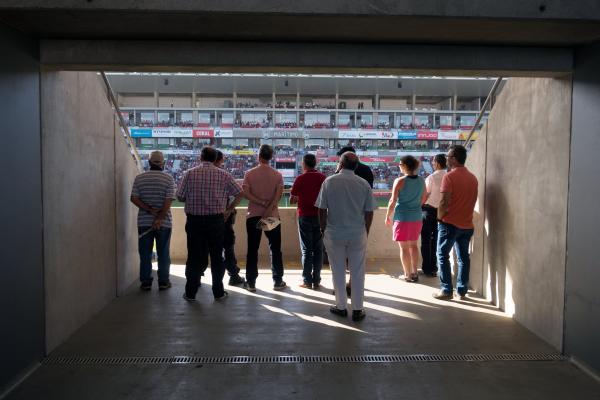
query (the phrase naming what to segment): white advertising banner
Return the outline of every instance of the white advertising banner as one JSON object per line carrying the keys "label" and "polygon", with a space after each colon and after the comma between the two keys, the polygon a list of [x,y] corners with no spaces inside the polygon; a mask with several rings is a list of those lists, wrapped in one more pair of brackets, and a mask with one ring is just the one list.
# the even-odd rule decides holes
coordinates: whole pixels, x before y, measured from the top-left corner
{"label": "white advertising banner", "polygon": [[449,130],[439,130],[437,136],[438,140],[458,140],[459,138],[459,131]]}
{"label": "white advertising banner", "polygon": [[282,175],[285,178],[293,178],[295,175],[295,170],[293,169],[278,169],[278,170]]}
{"label": "white advertising banner", "polygon": [[339,130],[339,134],[338,137],[342,139],[396,139],[397,135],[395,131],[387,130]]}
{"label": "white advertising banner", "polygon": [[341,139],[357,139],[359,138],[358,131],[356,130],[339,130],[338,137]]}
{"label": "white advertising banner", "polygon": [[218,128],[214,128],[214,137],[217,138],[221,137],[222,138],[232,138],[233,136],[233,129],[226,129]]}
{"label": "white advertising banner", "polygon": [[184,128],[152,128],[152,137],[162,138],[167,137],[185,137],[189,138],[193,137],[192,134],[193,130]]}

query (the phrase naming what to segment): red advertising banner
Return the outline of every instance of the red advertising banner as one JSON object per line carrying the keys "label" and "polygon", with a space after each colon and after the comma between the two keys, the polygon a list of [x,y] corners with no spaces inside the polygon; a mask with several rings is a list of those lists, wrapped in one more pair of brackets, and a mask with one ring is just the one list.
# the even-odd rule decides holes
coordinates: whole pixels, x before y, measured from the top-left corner
{"label": "red advertising banner", "polygon": [[430,131],[420,130],[421,131],[417,131],[417,139],[420,140],[437,140],[438,136],[438,134],[437,130]]}
{"label": "red advertising banner", "polygon": [[214,129],[193,129],[192,137],[195,138],[213,138],[214,136]]}
{"label": "red advertising banner", "polygon": [[360,161],[362,162],[366,162],[377,163],[377,162],[384,163],[389,163],[394,162],[395,157],[393,156],[384,156],[380,157],[360,157]]}
{"label": "red advertising banner", "polygon": [[295,162],[297,160],[294,158],[285,158],[277,157],[275,160],[276,162],[289,163]]}

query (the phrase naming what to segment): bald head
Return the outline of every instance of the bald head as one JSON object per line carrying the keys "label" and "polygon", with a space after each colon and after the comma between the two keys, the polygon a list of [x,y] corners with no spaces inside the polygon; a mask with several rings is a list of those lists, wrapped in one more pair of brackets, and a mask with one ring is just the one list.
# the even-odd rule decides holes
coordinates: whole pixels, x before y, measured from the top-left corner
{"label": "bald head", "polygon": [[340,162],[342,168],[344,169],[348,169],[353,171],[357,168],[359,161],[358,156],[354,153],[350,151],[347,151],[341,155]]}

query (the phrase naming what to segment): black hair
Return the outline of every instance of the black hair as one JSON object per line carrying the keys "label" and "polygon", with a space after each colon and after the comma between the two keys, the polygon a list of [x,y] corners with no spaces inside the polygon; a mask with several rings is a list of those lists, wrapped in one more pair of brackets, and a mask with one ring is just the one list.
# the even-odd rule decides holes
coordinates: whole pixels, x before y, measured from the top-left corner
{"label": "black hair", "polygon": [[350,151],[348,152],[356,153],[354,147],[350,146],[343,146],[337,153],[337,155],[340,156],[344,153]]}
{"label": "black hair", "polygon": [[201,150],[201,152],[200,157],[201,161],[210,162],[215,162],[215,161],[217,157],[217,153],[215,149],[209,146],[204,146]]}
{"label": "black hair", "polygon": [[223,160],[224,156],[223,152],[219,150],[216,150],[216,157],[215,162],[219,162],[219,161]]}
{"label": "black hair", "polygon": [[446,156],[445,154],[436,154],[434,157],[434,161],[438,163],[442,169],[446,169],[447,165],[447,161]]}
{"label": "black hair", "polygon": [[270,145],[266,144],[264,144],[260,146],[259,151],[259,157],[264,160],[266,161],[270,161],[272,159],[273,155],[273,149]]}
{"label": "black hair", "polygon": [[461,145],[453,145],[448,149],[453,151],[453,155],[456,160],[459,164],[464,165],[466,161],[467,157],[467,151],[465,147]]}
{"label": "black hair", "polygon": [[404,165],[405,165],[407,169],[411,172],[415,172],[419,165],[419,161],[414,157],[410,155],[406,155],[402,157],[401,156],[400,163]]}
{"label": "black hair", "polygon": [[305,165],[309,168],[315,168],[317,161],[316,157],[314,154],[308,153],[303,156],[303,161]]}

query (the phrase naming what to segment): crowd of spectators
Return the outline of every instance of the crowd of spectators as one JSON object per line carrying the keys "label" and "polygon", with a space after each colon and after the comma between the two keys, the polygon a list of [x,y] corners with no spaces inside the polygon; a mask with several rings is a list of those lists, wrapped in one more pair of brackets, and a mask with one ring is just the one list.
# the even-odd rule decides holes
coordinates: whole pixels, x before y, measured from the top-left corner
{"label": "crowd of spectators", "polygon": [[335,124],[331,122],[318,122],[320,121],[312,122],[306,122],[305,120],[304,126],[305,128],[312,129],[330,129],[335,128]]}
{"label": "crowd of spectators", "polygon": [[336,108],[334,103],[329,103],[325,105],[323,105],[317,102],[312,101],[308,101],[300,104],[300,108],[303,109],[334,109]]}
{"label": "crowd of spectators", "polygon": [[[368,163],[372,169],[374,177],[374,187],[379,190],[391,190],[394,181],[401,173],[397,162]],[[183,172],[199,164],[199,155],[181,154],[165,154],[165,172],[170,173],[178,184],[183,177]],[[257,158],[255,154],[227,154],[225,158],[224,168],[233,175],[234,179],[243,179],[245,172],[257,165]],[[275,156],[273,160],[273,167],[278,158],[295,158],[297,167],[296,176],[302,173],[301,164],[302,156],[309,151],[327,150],[321,146],[312,146],[302,149],[298,149],[285,145],[274,146]],[[324,156],[318,156],[318,170],[328,176],[333,175],[336,171],[336,165]],[[424,156],[419,157],[421,164],[418,174],[424,177],[428,175],[429,159]],[[223,150],[250,150],[243,146],[223,146]],[[185,150],[192,149],[191,143],[182,143],[180,149]],[[449,143],[441,143],[440,152],[448,148]],[[142,155],[143,160],[147,160],[148,155]]]}
{"label": "crowd of spectators", "polygon": [[286,121],[284,122],[276,122],[275,124],[275,128],[286,129],[296,129],[298,126],[297,122]]}
{"label": "crowd of spectators", "polygon": [[234,127],[239,128],[250,129],[267,128],[270,126],[270,122],[267,120],[263,119],[262,121],[247,121],[237,120],[234,125]]}
{"label": "crowd of spectators", "polygon": [[[336,124],[334,121],[304,121],[303,126],[309,129],[332,129],[336,128],[343,129],[350,129],[354,127],[362,129],[371,129],[375,128],[384,130],[391,129],[411,130],[418,129],[458,129],[467,130],[473,127],[469,125],[457,123],[455,126],[434,124],[431,121],[427,122],[422,121],[414,123],[400,122],[397,127],[389,121],[380,121],[375,125],[369,121],[362,121],[359,119],[356,124],[350,121]],[[128,126],[148,127],[171,127],[192,128],[197,127],[201,128],[215,125],[214,121],[212,122],[201,122],[195,123],[189,120],[183,121],[174,121],[173,119],[155,122],[151,120],[141,120],[137,124],[133,118],[126,119],[125,120]],[[293,122],[280,122],[273,124],[271,117],[257,121],[247,121],[236,119],[233,123],[227,122],[220,122],[218,125],[223,128],[268,128],[274,126],[277,128],[297,128],[299,123]],[[480,124],[478,129],[482,129],[482,124]],[[278,108],[286,108],[284,107],[275,107]]]}

